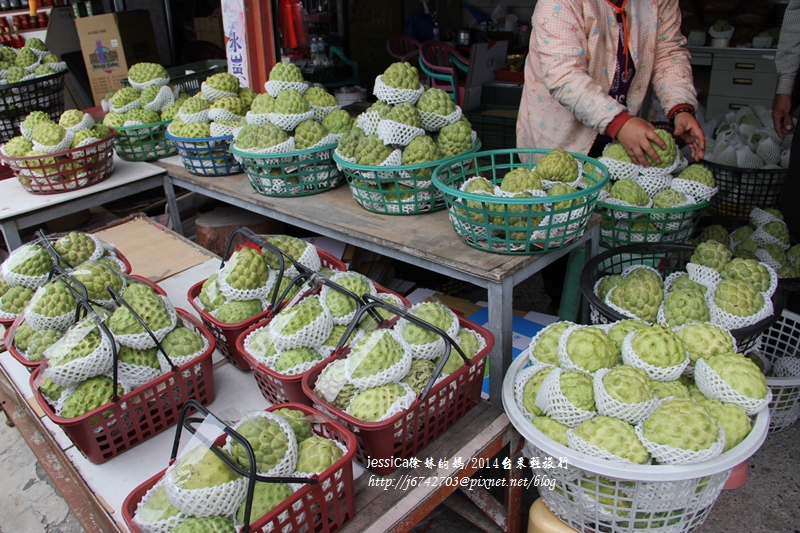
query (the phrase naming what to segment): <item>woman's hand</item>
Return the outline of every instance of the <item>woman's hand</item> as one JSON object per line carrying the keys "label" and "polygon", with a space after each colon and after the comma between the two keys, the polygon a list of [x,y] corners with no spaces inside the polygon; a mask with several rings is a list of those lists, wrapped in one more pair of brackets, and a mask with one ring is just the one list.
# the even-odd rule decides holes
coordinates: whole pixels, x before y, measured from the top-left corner
{"label": "woman's hand", "polygon": [[616,138],[623,146],[630,157],[633,163],[648,167],[649,163],[646,155],[649,155],[652,161],[656,163],[660,163],[660,159],[652,145],[651,142],[657,144],[661,149],[666,148],[666,144],[656,133],[655,127],[649,122],[637,117],[632,117],[625,122],[618,132]]}
{"label": "woman's hand", "polygon": [[794,132],[794,124],[791,112],[791,95],[785,94],[776,94],[773,102],[772,113],[771,113],[776,133],[783,139],[786,135]]}
{"label": "woman's hand", "polygon": [[703,158],[705,150],[705,135],[700,125],[694,116],[690,113],[684,113],[674,114],[674,136],[682,138],[690,149],[692,158],[696,161],[700,161]]}

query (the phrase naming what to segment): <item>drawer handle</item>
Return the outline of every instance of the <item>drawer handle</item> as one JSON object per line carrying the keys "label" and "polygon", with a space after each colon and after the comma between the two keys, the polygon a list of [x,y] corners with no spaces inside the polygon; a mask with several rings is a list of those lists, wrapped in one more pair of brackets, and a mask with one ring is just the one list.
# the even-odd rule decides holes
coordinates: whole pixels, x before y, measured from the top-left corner
{"label": "drawer handle", "polygon": [[754,84],[752,79],[744,78],[734,78],[732,81],[733,84],[740,85],[750,85]]}
{"label": "drawer handle", "polygon": [[736,69],[754,70],[755,68],[755,64],[753,63],[740,63],[738,62],[734,64]]}
{"label": "drawer handle", "polygon": [[728,107],[729,107],[729,110],[738,110],[746,106],[742,104],[731,103]]}

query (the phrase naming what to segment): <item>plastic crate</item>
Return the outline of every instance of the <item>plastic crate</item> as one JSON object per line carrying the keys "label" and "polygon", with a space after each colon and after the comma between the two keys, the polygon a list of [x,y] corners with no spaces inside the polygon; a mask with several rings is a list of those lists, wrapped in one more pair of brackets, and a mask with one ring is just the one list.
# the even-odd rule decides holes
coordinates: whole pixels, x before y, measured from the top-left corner
{"label": "plastic crate", "polygon": [[460,189],[466,181],[480,175],[498,187],[506,174],[516,168],[534,169],[538,158],[551,150],[533,149],[515,149],[478,152],[453,158],[437,167],[433,175],[433,183],[443,194],[454,230],[466,244],[481,250],[496,253],[519,255],[543,253],[565,246],[583,236],[601,190],[609,181],[609,172],[603,164],[584,155],[572,154],[582,169],[584,164],[593,164],[593,172],[581,172],[588,186],[566,195],[517,198],[464,192]]}
{"label": "plastic crate", "polygon": [[481,140],[483,150],[502,150],[516,148],[516,124],[518,111],[518,107],[494,106],[484,106],[465,112],[466,117],[470,122]]}
{"label": "plastic crate", "polygon": [[[475,331],[485,339],[487,345],[472,358],[470,366],[464,365],[434,385],[424,399],[417,397],[408,409],[380,422],[364,422],[335,407],[314,392],[314,386],[324,366],[319,365],[303,376],[302,385],[304,392],[312,401],[315,408],[332,417],[354,433],[358,442],[357,460],[365,466],[369,464],[367,459],[411,458],[446,431],[479,402],[480,398],[487,355],[494,348],[494,337],[488,330],[462,318],[458,318],[460,326]],[[370,470],[378,474],[388,474],[396,470],[395,461],[390,461],[392,466],[370,466]],[[335,355],[339,358],[344,358],[345,350]]]}
{"label": "plastic crate", "polygon": [[[581,274],[580,283],[581,292],[591,308],[590,316],[593,323],[609,323],[629,318],[616,311],[600,300],[594,292],[594,286],[601,277],[612,274],[620,274],[628,267],[635,265],[648,265],[658,270],[664,280],[670,273],[686,271],[686,266],[695,248],[691,245],[681,244],[652,244],[642,243],[623,246],[603,252],[590,259],[585,265]],[[735,338],[739,354],[743,353],[756,345],[762,335],[778,318],[783,308],[783,299],[781,291],[776,290],[772,297],[773,314],[752,325],[746,327],[730,330],[731,335]]]}
{"label": "plastic crate", "polygon": [[222,176],[241,173],[242,168],[229,149],[233,136],[214,137],[198,139],[175,137],[167,130],[166,137],[175,147],[185,168],[192,174],[203,176]]}
{"label": "plastic crate", "polygon": [[204,405],[211,403],[215,397],[212,354],[216,343],[209,332],[192,314],[177,308],[179,318],[209,341],[208,349],[201,355],[180,367],[176,372],[169,372],[141,387],[120,396],[117,401],[98,408],[77,418],[70,419],[59,417],[37,389],[36,382],[42,371],[42,367],[35,368],[30,377],[31,388],[38,403],[48,418],[65,432],[80,451],[94,464],[101,464],[154,436],[177,423],[183,405],[190,399]]}
{"label": "plastic crate", "polygon": [[703,160],[703,164],[712,171],[719,191],[710,201],[709,212],[713,215],[747,217],[754,207],[764,208],[778,208],[781,199],[783,184],[788,175],[788,169],[743,169],[735,167],[730,167]]}
{"label": "plastic crate", "polygon": [[339,186],[343,182],[341,174],[331,156],[337,145],[331,144],[316,148],[273,154],[258,154],[237,150],[235,144],[229,148],[241,165],[255,191],[266,196],[277,197],[297,197],[321,193]]}
{"label": "plastic crate", "polygon": [[0,85],[0,143],[4,143],[19,134],[19,125],[31,111],[44,111],[57,123],[64,110],[64,83],[67,70],[43,76],[38,76],[30,80]]}
{"label": "plastic crate", "polygon": [[[344,445],[347,451],[335,464],[317,476],[318,484],[305,484],[270,512],[259,518],[253,516],[249,532],[292,531],[313,531],[317,533],[333,532],[341,529],[355,514],[355,496],[352,461],[357,445],[354,435],[341,425],[308,406],[295,403],[288,403],[269,407],[267,412],[280,408],[302,411],[310,421],[315,434],[334,440],[338,443]],[[126,498],[122,507],[122,513],[126,524],[132,533],[143,533],[133,520],[139,503],[147,493],[164,475],[166,468],[137,487]]]}
{"label": "plastic crate", "polygon": [[[436,167],[453,158],[412,165],[388,165],[379,167],[362,165],[347,161],[334,152],[334,158],[345,174],[353,197],[359,205],[368,211],[382,214],[409,215],[427,213],[441,210],[445,205],[442,193],[433,185],[432,176]],[[467,153],[472,153],[482,147],[479,138]]]}
{"label": "plastic crate", "polygon": [[685,465],[638,465],[607,460],[585,454],[557,443],[545,435],[526,419],[515,400],[514,387],[518,374],[532,363],[525,353],[512,362],[504,380],[502,393],[503,407],[511,422],[526,441],[522,456],[536,459],[539,463],[533,467],[533,474],[548,484],[539,494],[549,509],[568,526],[584,533],[633,533],[641,531],[679,533],[690,533],[705,520],[734,467],[745,461],[757,451],[766,439],[770,414],[765,408],[756,415],[750,434],[738,445],[711,460]]}
{"label": "plastic crate", "polygon": [[[200,92],[202,82],[210,76],[220,72],[227,72],[227,61],[223,60],[206,60],[173,67],[167,69],[170,76],[170,80],[169,84],[173,87],[180,89],[180,94],[187,94],[191,96]],[[130,86],[127,77],[120,80],[121,86]]]}
{"label": "plastic crate", "polygon": [[[203,284],[207,280],[203,279],[191,287],[188,292],[187,299],[200,316],[204,324],[211,332],[217,341],[217,349],[237,368],[241,370],[250,370],[251,366],[237,345],[237,338],[248,328],[255,323],[272,317],[273,313],[270,309],[264,311],[239,323],[229,324],[221,322],[203,308],[198,299]],[[322,266],[335,270],[346,271],[347,267],[343,262],[324,250],[317,248]]]}
{"label": "plastic crate", "polygon": [[[770,417],[769,432],[774,433],[786,429],[795,423],[800,417],[800,374],[797,355],[800,350],[800,315],[784,310],[778,320],[762,335],[760,346],[753,349],[766,364],[767,383],[772,393],[772,399],[769,405]],[[794,376],[780,377],[774,377],[775,366],[782,358],[789,358],[789,362],[795,365]]]}
{"label": "plastic crate", "polygon": [[113,148],[116,141],[116,133],[106,138],[84,146],[53,153],[45,156],[11,157],[0,153],[0,160],[11,168],[22,187],[29,193],[41,195],[63,193],[85,188],[103,181],[109,177],[113,171],[114,165]]}
{"label": "plastic crate", "polygon": [[[305,393],[302,386],[303,377],[307,372],[290,375],[283,374],[272,369],[263,364],[244,349],[244,340],[249,334],[268,325],[272,317],[269,317],[252,325],[237,337],[236,344],[236,350],[248,363],[264,398],[269,402],[275,404],[287,402],[294,402],[309,405],[313,405],[312,401]],[[376,285],[378,293],[391,293],[400,298],[405,306],[410,307],[410,303],[407,299],[380,286]],[[320,361],[319,365],[323,367],[337,358],[334,353]]]}
{"label": "plastic crate", "polygon": [[124,126],[113,128],[117,133],[114,145],[118,156],[127,161],[151,161],[175,155],[177,150],[171,141],[166,138],[166,132],[171,120],[146,125]]}

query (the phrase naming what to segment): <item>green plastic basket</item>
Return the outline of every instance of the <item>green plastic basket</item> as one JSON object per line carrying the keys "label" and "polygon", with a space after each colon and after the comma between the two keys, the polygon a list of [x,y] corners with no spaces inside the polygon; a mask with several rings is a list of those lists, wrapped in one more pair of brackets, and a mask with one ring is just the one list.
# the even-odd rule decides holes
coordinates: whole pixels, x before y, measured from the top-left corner
{"label": "green plastic basket", "polygon": [[480,175],[498,186],[507,172],[519,167],[535,169],[535,161],[551,150],[537,149],[508,149],[479,152],[456,158],[436,168],[433,175],[433,183],[443,194],[455,232],[470,246],[489,252],[520,255],[542,253],[563,247],[583,235],[601,190],[609,181],[609,170],[595,159],[579,154],[571,154],[580,163],[584,187],[566,195],[520,198],[492,196],[464,192],[459,189],[468,179]]}
{"label": "green plastic basket", "polygon": [[256,154],[239,150],[232,144],[229,149],[241,165],[255,191],[265,196],[278,197],[289,197],[306,196],[321,193],[339,186],[343,181],[341,174],[331,156],[337,144],[330,144],[316,148],[273,154]]}
{"label": "green plastic basket", "polygon": [[596,204],[596,211],[602,216],[601,225],[601,246],[611,249],[628,244],[645,243],[683,243],[689,240],[694,233],[703,210],[710,204],[706,201],[687,206],[668,208],[649,208],[617,205],[599,199]]}
{"label": "green plastic basket", "polygon": [[[413,215],[439,211],[445,207],[444,195],[432,182],[433,171],[439,166],[460,158],[465,154],[431,162],[411,165],[377,166],[361,165],[345,160],[334,151],[334,159],[343,171],[346,177],[354,199],[367,211],[383,214],[400,215]],[[480,149],[482,142],[478,139],[466,154],[470,154]],[[455,162],[453,164],[459,167],[467,163]]]}
{"label": "green plastic basket", "polygon": [[171,119],[165,121],[144,125],[126,126],[121,126],[113,128],[117,133],[115,140],[115,149],[118,156],[127,161],[150,161],[176,155],[177,151],[173,143],[166,138],[166,131]]}

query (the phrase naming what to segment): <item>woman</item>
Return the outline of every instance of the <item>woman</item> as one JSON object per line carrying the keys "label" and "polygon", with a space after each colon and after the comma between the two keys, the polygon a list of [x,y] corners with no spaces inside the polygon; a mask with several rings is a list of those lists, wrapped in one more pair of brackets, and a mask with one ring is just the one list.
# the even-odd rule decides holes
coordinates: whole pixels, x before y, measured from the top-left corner
{"label": "woman", "polygon": [[674,125],[674,134],[686,142],[694,159],[702,159],[706,140],[694,114],[697,102],[685,37],[680,32],[681,17],[678,0],[539,0],[533,13],[531,38],[525,69],[525,83],[516,127],[518,147],[557,148],[598,157],[604,146],[613,139],[619,140],[635,163],[647,166],[646,154],[659,161],[651,142],[664,146],[651,123],[636,117],[650,84]]}

